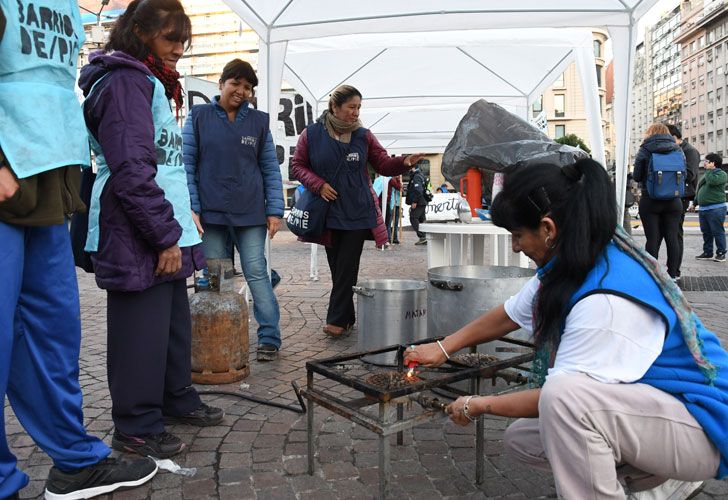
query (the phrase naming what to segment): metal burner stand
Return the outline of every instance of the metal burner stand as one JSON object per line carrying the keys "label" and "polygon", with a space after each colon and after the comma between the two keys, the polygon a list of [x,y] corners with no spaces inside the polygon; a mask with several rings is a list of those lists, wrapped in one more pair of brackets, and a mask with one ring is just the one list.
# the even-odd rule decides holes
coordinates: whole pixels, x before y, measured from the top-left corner
{"label": "metal burner stand", "polygon": [[[385,390],[368,385],[357,378],[348,378],[336,368],[337,364],[360,360],[364,356],[389,352],[396,350],[398,370],[403,371],[403,354],[406,346],[390,346],[378,350],[307,362],[307,388],[301,391],[308,401],[307,419],[308,473],[313,476],[315,455],[314,438],[314,403],[366,428],[377,434],[379,442],[379,498],[386,499],[390,482],[390,459],[389,436],[397,433],[397,445],[403,445],[403,432],[422,423],[443,418],[447,416],[442,410],[426,410],[412,417],[404,418],[404,405],[413,403],[409,395],[436,388],[448,391],[456,395],[465,395],[462,391],[451,386],[455,381],[470,380],[470,394],[479,394],[482,380],[492,379],[494,385],[498,376],[521,384],[525,382],[520,376],[514,377],[512,372],[508,375],[500,372],[508,368],[530,371],[524,364],[533,360],[533,352],[514,356],[486,366],[471,367],[443,365],[445,370],[433,379],[425,379],[397,389]],[[362,392],[365,397],[342,400],[313,386],[316,373]],[[476,421],[475,457],[476,461],[476,484],[482,484],[484,480],[484,420],[480,416]],[[533,344],[513,339],[504,338],[499,340],[520,346],[532,348]],[[378,403],[378,416],[366,413],[361,409]],[[396,405],[396,421],[390,417],[392,405]],[[432,338],[417,343],[432,342]]]}

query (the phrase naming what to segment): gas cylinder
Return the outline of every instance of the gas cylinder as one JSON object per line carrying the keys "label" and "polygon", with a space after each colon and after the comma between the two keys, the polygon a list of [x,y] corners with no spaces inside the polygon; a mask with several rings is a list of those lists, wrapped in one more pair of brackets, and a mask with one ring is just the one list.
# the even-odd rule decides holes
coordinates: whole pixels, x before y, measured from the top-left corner
{"label": "gas cylinder", "polygon": [[250,371],[249,367],[248,308],[244,297],[234,290],[234,275],[230,259],[208,259],[208,274],[209,284],[206,288],[198,287],[190,299],[190,307],[192,323],[192,337],[191,354],[192,382],[199,384],[224,384],[237,381],[249,375]]}
{"label": "gas cylinder", "polygon": [[460,191],[465,199],[466,199],[470,208],[472,217],[477,217],[476,208],[482,208],[482,173],[476,168],[469,168],[464,176],[460,180]]}

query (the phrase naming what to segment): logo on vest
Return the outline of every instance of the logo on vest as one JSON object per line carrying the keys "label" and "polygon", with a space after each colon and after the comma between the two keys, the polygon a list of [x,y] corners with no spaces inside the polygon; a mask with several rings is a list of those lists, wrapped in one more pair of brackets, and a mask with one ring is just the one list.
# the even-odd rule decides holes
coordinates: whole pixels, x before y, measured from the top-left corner
{"label": "logo on vest", "polygon": [[21,0],[17,0],[19,20],[20,25],[19,30],[21,45],[21,54],[28,56],[33,54],[36,58],[60,62],[72,67],[76,62],[79,46],[79,35],[75,33],[72,19],[62,11],[58,11],[43,6],[37,7],[31,2],[26,3]]}
{"label": "logo on vest", "polygon": [[241,144],[247,146],[256,147],[258,139],[257,137],[251,136],[242,136],[241,139]]}
{"label": "logo on vest", "polygon": [[360,158],[359,153],[357,152],[352,152],[354,153],[349,153],[347,156],[346,161],[351,162],[359,162]]}
{"label": "logo on vest", "polygon": [[156,144],[157,162],[158,165],[174,166],[180,166],[183,164],[182,159],[182,139],[181,135],[170,131],[167,129],[162,129],[159,139]]}

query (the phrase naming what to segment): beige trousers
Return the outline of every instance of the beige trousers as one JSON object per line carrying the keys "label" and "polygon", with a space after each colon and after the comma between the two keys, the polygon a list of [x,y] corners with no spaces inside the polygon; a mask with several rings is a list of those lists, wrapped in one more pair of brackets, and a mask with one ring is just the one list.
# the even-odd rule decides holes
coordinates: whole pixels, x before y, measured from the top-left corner
{"label": "beige trousers", "polygon": [[554,376],[548,380],[542,390],[539,402],[539,418],[519,419],[505,430],[504,441],[507,452],[526,465],[553,472],[559,498],[571,500],[604,499],[624,499],[625,493],[620,481],[631,491],[641,491],[657,486],[669,478],[690,481],[710,479],[716,474],[720,459],[717,449],[708,438],[701,427],[679,400],[666,393],[646,384],[607,384],[599,382],[584,374]]}

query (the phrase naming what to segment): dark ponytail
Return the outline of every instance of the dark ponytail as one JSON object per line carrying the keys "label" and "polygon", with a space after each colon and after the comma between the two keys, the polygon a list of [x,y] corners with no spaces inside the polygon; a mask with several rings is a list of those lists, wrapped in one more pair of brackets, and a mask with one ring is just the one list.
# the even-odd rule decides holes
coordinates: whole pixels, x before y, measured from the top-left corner
{"label": "dark ponytail", "polygon": [[144,60],[151,51],[134,31],[135,27],[142,34],[151,38],[155,37],[166,28],[171,28],[170,32],[165,35],[168,39],[181,42],[189,46],[191,35],[191,22],[179,0],[133,0],[128,6],[126,10],[113,25],[108,41],[104,48],[106,52],[117,50],[122,51],[140,60]]}
{"label": "dark ponytail", "polygon": [[541,278],[542,284],[535,308],[534,330],[537,347],[547,343],[558,344],[566,306],[614,235],[617,222],[617,210],[613,185],[603,167],[594,160],[584,159],[562,168],[549,164],[539,164],[515,168],[506,173],[503,190],[495,198],[490,212],[494,224],[509,230],[526,229],[534,231],[538,228],[543,217],[548,216],[554,221],[558,230],[553,249],[553,265]]}

